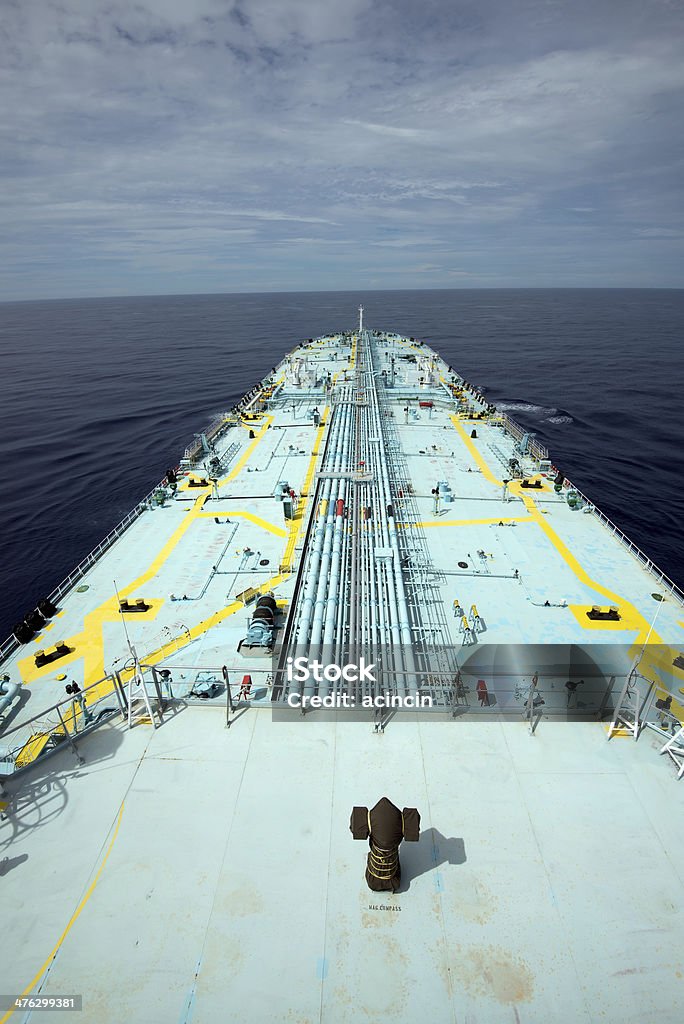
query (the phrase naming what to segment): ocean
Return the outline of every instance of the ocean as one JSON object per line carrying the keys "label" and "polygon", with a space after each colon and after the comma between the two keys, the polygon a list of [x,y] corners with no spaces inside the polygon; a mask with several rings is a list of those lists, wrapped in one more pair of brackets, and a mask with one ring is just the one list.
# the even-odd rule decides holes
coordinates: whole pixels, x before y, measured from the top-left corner
{"label": "ocean", "polygon": [[412,335],[431,344],[461,373],[547,445],[554,463],[679,585],[684,589],[684,530],[678,496],[684,470],[679,404],[684,391],[684,290],[550,290],[546,289],[293,293],[80,299],[0,304],[0,344],[3,390],[0,419],[6,466],[0,514],[4,570],[0,599],[0,640],[103,538],[182,456],[184,448],[215,415],[229,408],[301,340],[356,326],[360,301],[366,326]]}

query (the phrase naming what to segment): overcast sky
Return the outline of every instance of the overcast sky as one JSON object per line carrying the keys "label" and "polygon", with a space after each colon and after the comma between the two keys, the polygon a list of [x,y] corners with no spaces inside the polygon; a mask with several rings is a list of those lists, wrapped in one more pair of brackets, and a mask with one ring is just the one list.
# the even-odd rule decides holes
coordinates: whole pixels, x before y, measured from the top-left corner
{"label": "overcast sky", "polygon": [[0,298],[236,291],[527,286],[683,286],[684,4],[681,0],[174,0],[54,0],[1,0]]}

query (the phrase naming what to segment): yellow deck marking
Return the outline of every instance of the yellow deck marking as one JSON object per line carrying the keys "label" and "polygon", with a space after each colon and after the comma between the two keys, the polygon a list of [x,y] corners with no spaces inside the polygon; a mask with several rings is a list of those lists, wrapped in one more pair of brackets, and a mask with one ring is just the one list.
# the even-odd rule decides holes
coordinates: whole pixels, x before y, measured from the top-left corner
{"label": "yellow deck marking", "polygon": [[[68,665],[84,657],[84,686],[100,680],[105,674],[102,626],[105,621],[120,621],[118,601],[114,595],[85,616],[83,631],[68,638],[65,642],[76,650],[50,665],[37,669],[32,655],[17,663],[23,682],[29,682],[49,674],[51,668]],[[120,598],[124,598],[141,589],[145,583],[154,577],[184,535],[209,496],[207,492],[203,492],[145,572],[119,591]],[[109,685],[104,692],[112,692]],[[96,696],[104,695],[98,690]]]}
{"label": "yellow deck marking", "polygon": [[300,500],[293,519],[290,523],[289,537],[281,564],[289,572],[293,562],[296,544],[304,522],[304,513],[308,502],[316,464],[328,419],[329,407],[325,406],[321,418],[321,422],[317,430],[311,457],[302,488]]}
{"label": "yellow deck marking", "polygon": [[[565,544],[536,507],[531,496],[522,492],[517,488],[513,493],[519,493],[528,510],[544,532],[558,552],[579,580],[591,589],[607,598],[610,603],[622,609],[625,616],[632,624],[632,628],[640,631],[634,644],[638,645],[644,642],[649,632],[650,624],[633,604],[597,582],[591,578]],[[657,633],[652,632],[653,643],[662,643],[661,637]]]}
{"label": "yellow deck marking", "polygon": [[[145,602],[148,606],[147,610],[141,612],[135,611],[131,611],[123,613],[126,617],[126,623],[139,619],[147,621],[156,617],[161,608],[164,603],[164,599],[158,598],[144,598]],[[117,620],[120,614],[117,607],[115,610]]]}
{"label": "yellow deck marking", "polygon": [[70,648],[74,648],[71,653],[41,667],[36,666],[34,654],[31,654],[17,662],[17,667],[23,683],[30,683],[46,675],[50,675],[56,671],[62,671],[64,667],[78,661],[83,655],[81,644],[83,633],[79,633],[65,641]]}
{"label": "yellow deck marking", "polygon": [[450,419],[470,453],[472,457],[481,470],[485,478],[496,487],[503,488],[503,482],[495,477],[488,464],[476,446],[461,425],[456,415],[450,415]]}
{"label": "yellow deck marking", "polygon": [[132,582],[119,591],[120,597],[128,597],[136,590],[140,590],[146,582],[155,577],[161,567],[184,535],[195,518],[195,513],[201,511],[209,496],[208,492],[199,495],[192,508],[188,512],[183,520],[162,548],[146,571]]}
{"label": "yellow deck marking", "polygon": [[[540,527],[577,578],[591,589],[605,597],[613,604],[624,610],[625,616],[632,624],[632,628],[640,630],[635,642],[635,648],[644,642],[651,626],[633,604],[598,583],[591,578],[545,518],[537,506],[529,489],[522,489],[518,480],[509,485],[510,493],[521,498],[530,516]],[[456,417],[452,415],[450,418],[461,438],[486,479],[495,486],[503,487],[503,482],[496,478],[481,454]],[[652,632],[653,643],[662,643],[661,639],[656,633]]]}
{"label": "yellow deck marking", "polygon": [[[72,915],[58,940],[39,970],[26,988],[20,994],[22,998],[34,994],[37,986],[50,966],[58,952],[63,942],[91,897],[106,864],[118,834],[125,804],[122,801],[113,834],[101,863],[93,879]],[[11,1008],[0,1020],[0,1024],[5,1024],[14,1012],[16,1008]]]}
{"label": "yellow deck marking", "polygon": [[[245,609],[245,605],[240,601],[235,601],[214,613],[206,619],[192,627],[179,637],[174,638],[164,645],[153,652],[145,652],[143,659],[146,665],[153,665],[181,649],[187,644],[237,612]],[[285,581],[289,578],[287,573],[279,573],[255,588],[261,594],[266,593]],[[127,683],[134,669],[130,668],[120,672],[122,682]]]}
{"label": "yellow deck marking", "polygon": [[[102,685],[91,689],[88,699],[92,701],[112,693],[112,683],[105,678],[103,627],[105,622],[120,621],[118,600],[112,596],[84,617],[84,629],[67,640],[68,646],[76,648],[72,654],[59,659],[59,668],[84,658],[83,673],[84,685],[89,686],[103,679]],[[323,411],[297,509],[288,531],[248,512],[230,512],[228,516],[239,515],[278,536],[288,537],[282,564],[289,569],[293,561],[295,545],[302,527],[320,446],[327,422],[329,410],[328,406]],[[143,589],[144,584],[154,578],[194,521],[200,517],[216,516],[214,512],[204,512],[203,507],[209,496],[209,489],[202,489],[192,507],[145,572],[118,591],[121,599]],[[172,639],[156,651],[144,653],[145,663],[153,664],[181,648],[245,606],[238,602],[232,602],[178,637]],[[24,682],[31,682],[54,671],[55,664],[37,668],[32,654],[17,664]],[[232,471],[222,482],[226,482],[237,476],[254,449],[266,432],[274,417],[267,417],[264,425]],[[262,594],[288,579],[287,573],[279,573],[257,588]],[[132,671],[121,673],[122,680],[127,681]],[[153,607],[158,601],[151,600],[154,616],[159,609]],[[159,608],[164,602],[158,598]],[[151,613],[144,613],[148,619]]]}
{"label": "yellow deck marking", "polygon": [[256,433],[255,437],[245,450],[233,469],[224,477],[219,480],[219,490],[225,484],[236,478],[268,430],[275,417],[269,415],[265,417],[264,424],[262,428]]}
{"label": "yellow deck marking", "polygon": [[209,518],[216,518],[216,516],[225,514],[230,519],[237,517],[243,518],[248,520],[257,526],[272,533],[277,536],[284,537],[288,536],[288,531],[283,528],[271,523],[264,519],[252,513],[245,511],[236,511],[232,509],[229,511],[216,513],[215,511],[197,513],[196,518],[204,517]]}
{"label": "yellow deck marking", "polygon": [[587,612],[592,610],[592,605],[569,604],[568,606],[579,624],[582,628],[595,630],[630,631],[635,631],[639,629],[640,622],[634,619],[630,618],[629,614],[625,615],[622,607],[619,608],[620,620],[598,620],[587,618]]}
{"label": "yellow deck marking", "polygon": [[[35,760],[43,751],[47,745],[53,733],[49,732],[33,733],[18,753],[15,762],[17,768],[21,768]],[[63,730],[59,730],[63,736]],[[54,733],[58,732],[55,728]]]}
{"label": "yellow deck marking", "polygon": [[[243,467],[268,429],[274,418],[273,416],[264,416],[264,414],[258,414],[258,418],[251,421],[245,422],[240,421],[240,425],[248,427],[252,429],[259,423],[263,422],[261,429],[256,433],[255,437],[247,447],[231,472],[219,480],[219,488],[225,483],[235,478]],[[187,478],[178,487],[179,491],[198,490],[203,493],[212,489],[209,483],[206,488],[190,488]],[[198,475],[199,471],[192,471]]]}

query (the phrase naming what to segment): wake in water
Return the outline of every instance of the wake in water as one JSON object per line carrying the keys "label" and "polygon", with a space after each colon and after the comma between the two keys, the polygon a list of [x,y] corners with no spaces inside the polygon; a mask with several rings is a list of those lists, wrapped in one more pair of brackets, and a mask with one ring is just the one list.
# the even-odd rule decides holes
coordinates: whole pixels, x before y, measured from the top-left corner
{"label": "wake in water", "polygon": [[497,403],[497,407],[500,411],[513,413],[513,419],[516,413],[524,413],[541,421],[558,425],[574,423],[574,419],[567,411],[552,407],[549,408],[527,402],[514,400]]}

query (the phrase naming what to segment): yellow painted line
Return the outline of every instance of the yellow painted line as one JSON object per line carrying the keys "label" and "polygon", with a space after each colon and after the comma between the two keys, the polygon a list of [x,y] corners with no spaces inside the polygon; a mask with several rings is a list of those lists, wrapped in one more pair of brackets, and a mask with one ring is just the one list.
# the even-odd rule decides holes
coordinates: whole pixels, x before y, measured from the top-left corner
{"label": "yellow painted line", "polygon": [[[293,560],[296,543],[304,521],[304,513],[307,505],[321,443],[328,419],[329,406],[323,412],[320,425],[316,433],[312,454],[300,497],[299,505],[290,526],[288,539],[282,564],[289,569]],[[244,607],[241,602],[235,601],[189,629],[179,637],[173,638],[154,652],[145,652],[144,659],[147,664],[154,664],[180,649]],[[105,675],[101,629],[108,613],[118,615],[118,605],[113,598],[86,617],[90,636],[99,624],[101,641],[86,648],[90,656],[90,662],[84,665],[84,677],[86,684],[93,683]],[[199,511],[207,498],[204,494],[156,558],[152,566],[146,573],[120,592],[121,596],[130,594],[133,589],[137,590],[154,574],[176,545],[192,521],[202,515],[210,515]],[[272,577],[258,588],[261,593],[267,592],[286,580],[288,572]],[[92,691],[96,696],[104,696],[112,690],[111,684],[105,682],[102,687]],[[260,520],[268,528],[285,537],[286,531]],[[121,673],[122,681],[127,682],[131,671]],[[244,513],[248,518],[252,518],[250,513]]]}
{"label": "yellow painted line", "polygon": [[[577,578],[588,587],[608,599],[610,603],[620,607],[632,624],[631,628],[641,630],[635,642],[635,647],[644,642],[649,631],[650,625],[637,609],[630,602],[593,580],[550,525],[536,505],[532,492],[528,489],[522,489],[518,480],[509,484],[509,490],[512,495],[520,496],[531,518],[539,525],[562,558]],[[488,481],[496,486],[502,487],[504,483],[495,477],[479,451],[458,421],[457,417],[451,416],[451,420],[473,458]],[[652,643],[663,643],[656,632],[651,632]]]}
{"label": "yellow painted line", "polygon": [[357,345],[358,338],[355,334],[353,337],[348,367],[349,369],[353,369],[355,365]]}
{"label": "yellow painted line", "polygon": [[[630,650],[630,654],[636,654],[649,636],[650,624],[634,605],[591,578],[546,520],[534,501],[534,492],[522,488],[517,480],[508,486],[511,494],[520,496],[531,518],[539,525],[555,548],[577,578],[589,588],[608,599],[610,603],[619,607],[623,614],[624,628],[639,632]],[[496,486],[502,487],[504,483],[496,478],[476,446],[461,425],[456,416],[450,416],[451,420],[469,452],[487,480]],[[650,634],[651,643],[644,652],[641,664],[641,671],[644,675],[650,666],[652,670],[657,667],[657,657],[653,651],[653,646],[663,644],[662,638],[653,630]],[[591,620],[587,620],[581,624],[584,628]]]}
{"label": "yellow painted line", "polygon": [[218,487],[220,487],[236,478],[268,430],[273,421],[274,417],[269,415],[265,417],[264,425],[256,434],[254,439],[247,447],[231,472],[224,477],[220,479]]}
{"label": "yellow painted line", "polygon": [[[84,684],[89,685],[101,679],[105,674],[102,628],[105,621],[120,621],[119,606],[117,596],[113,595],[84,617],[84,626],[82,631],[65,640],[69,647],[75,648],[74,652],[38,670],[32,655],[19,662],[17,666],[24,682],[30,682],[50,674],[50,670],[71,664],[84,657]],[[155,576],[182,538],[208,498],[208,493],[200,494],[192,508],[143,574],[119,590],[120,597],[124,598],[139,590]],[[93,691],[95,697],[112,691],[108,684],[103,691]],[[154,608],[157,603],[157,612],[163,601],[158,599],[150,601]]]}
{"label": "yellow painted line", "polygon": [[[93,879],[80,902],[68,922],[58,940],[39,970],[26,988],[20,994],[21,998],[34,994],[37,986],[54,960],[63,942],[91,897],[106,864],[118,834],[125,804],[122,801],[113,834],[101,863]],[[0,1024],[5,1024],[14,1012],[16,1008],[11,1008],[0,1020]]]}
{"label": "yellow painted line", "polygon": [[473,441],[461,425],[456,415],[451,415],[450,418],[457,432],[466,446],[473,459],[481,470],[485,478],[496,487],[503,488],[503,482],[495,477],[489,466]]}
{"label": "yellow painted line", "polygon": [[246,511],[236,511],[232,509],[224,513],[208,512],[197,513],[197,517],[216,518],[216,516],[225,514],[230,519],[237,517],[243,518],[248,520],[257,526],[272,533],[277,536],[284,537],[288,536],[288,531],[281,527],[271,523],[261,517]]}
{"label": "yellow painted line", "polygon": [[[74,653],[38,670],[31,655],[17,665],[23,681],[28,683],[52,673],[56,667],[62,668],[84,658],[83,674],[84,686],[92,685],[105,676],[103,630],[103,623],[120,620],[118,600],[114,595],[84,617],[84,629],[66,641],[70,647],[75,647]],[[240,515],[278,536],[288,537],[282,564],[290,568],[297,540],[302,528],[317,459],[328,418],[329,408],[325,407],[322,415],[296,513],[288,531],[248,512],[232,512],[228,515]],[[120,597],[127,597],[141,590],[145,584],[155,577],[194,521],[201,516],[215,516],[214,512],[204,512],[203,507],[209,496],[209,490],[203,489],[193,506],[143,574],[119,590]],[[240,602],[233,602],[154,652],[145,652],[145,662],[152,664],[178,650],[243,607]],[[224,483],[236,477],[267,430],[274,417],[267,417],[264,425],[232,471],[223,481]],[[112,684],[105,679],[101,686],[92,690],[90,700],[97,699],[112,692]],[[259,588],[262,594],[287,579],[287,574],[277,574]]]}
{"label": "yellow painted line", "polygon": [[134,590],[140,590],[146,582],[153,578],[182,538],[195,518],[194,513],[201,511],[208,497],[208,493],[204,493],[197,498],[193,507],[162,548],[146,571],[132,582],[119,591],[121,597],[129,597]]}
{"label": "yellow painted line", "polygon": [[[626,618],[632,622],[632,628],[641,630],[636,643],[643,642],[648,634],[650,625],[634,605],[614,592],[598,583],[590,577],[573,554],[537,508],[531,496],[518,490],[515,493],[519,493],[530,514],[540,527],[577,578],[589,588],[607,598],[611,604],[621,608]],[[653,631],[653,643],[662,643],[661,638]]]}
{"label": "yellow painted line", "polygon": [[[612,732],[612,736],[622,738],[632,737],[633,733],[626,729],[622,728],[617,728]],[[606,725],[603,727],[605,732],[607,735],[610,731],[610,725]]]}
{"label": "yellow painted line", "polygon": [[[145,653],[143,659],[145,664],[154,665],[171,654],[177,652],[192,641],[237,612],[245,610],[245,606],[239,601],[235,601],[214,613],[206,619],[192,627],[180,636],[171,640],[155,651]],[[260,593],[266,593],[288,579],[288,573],[280,573],[265,582],[255,589]],[[120,673],[122,682],[127,683],[134,669],[130,668]]]}
{"label": "yellow painted line", "polygon": [[300,501],[290,526],[289,537],[281,563],[288,571],[293,563],[296,544],[304,522],[304,514],[309,498],[317,460],[328,419],[329,407],[325,406],[321,419],[321,422],[317,430],[312,453],[300,496]]}

